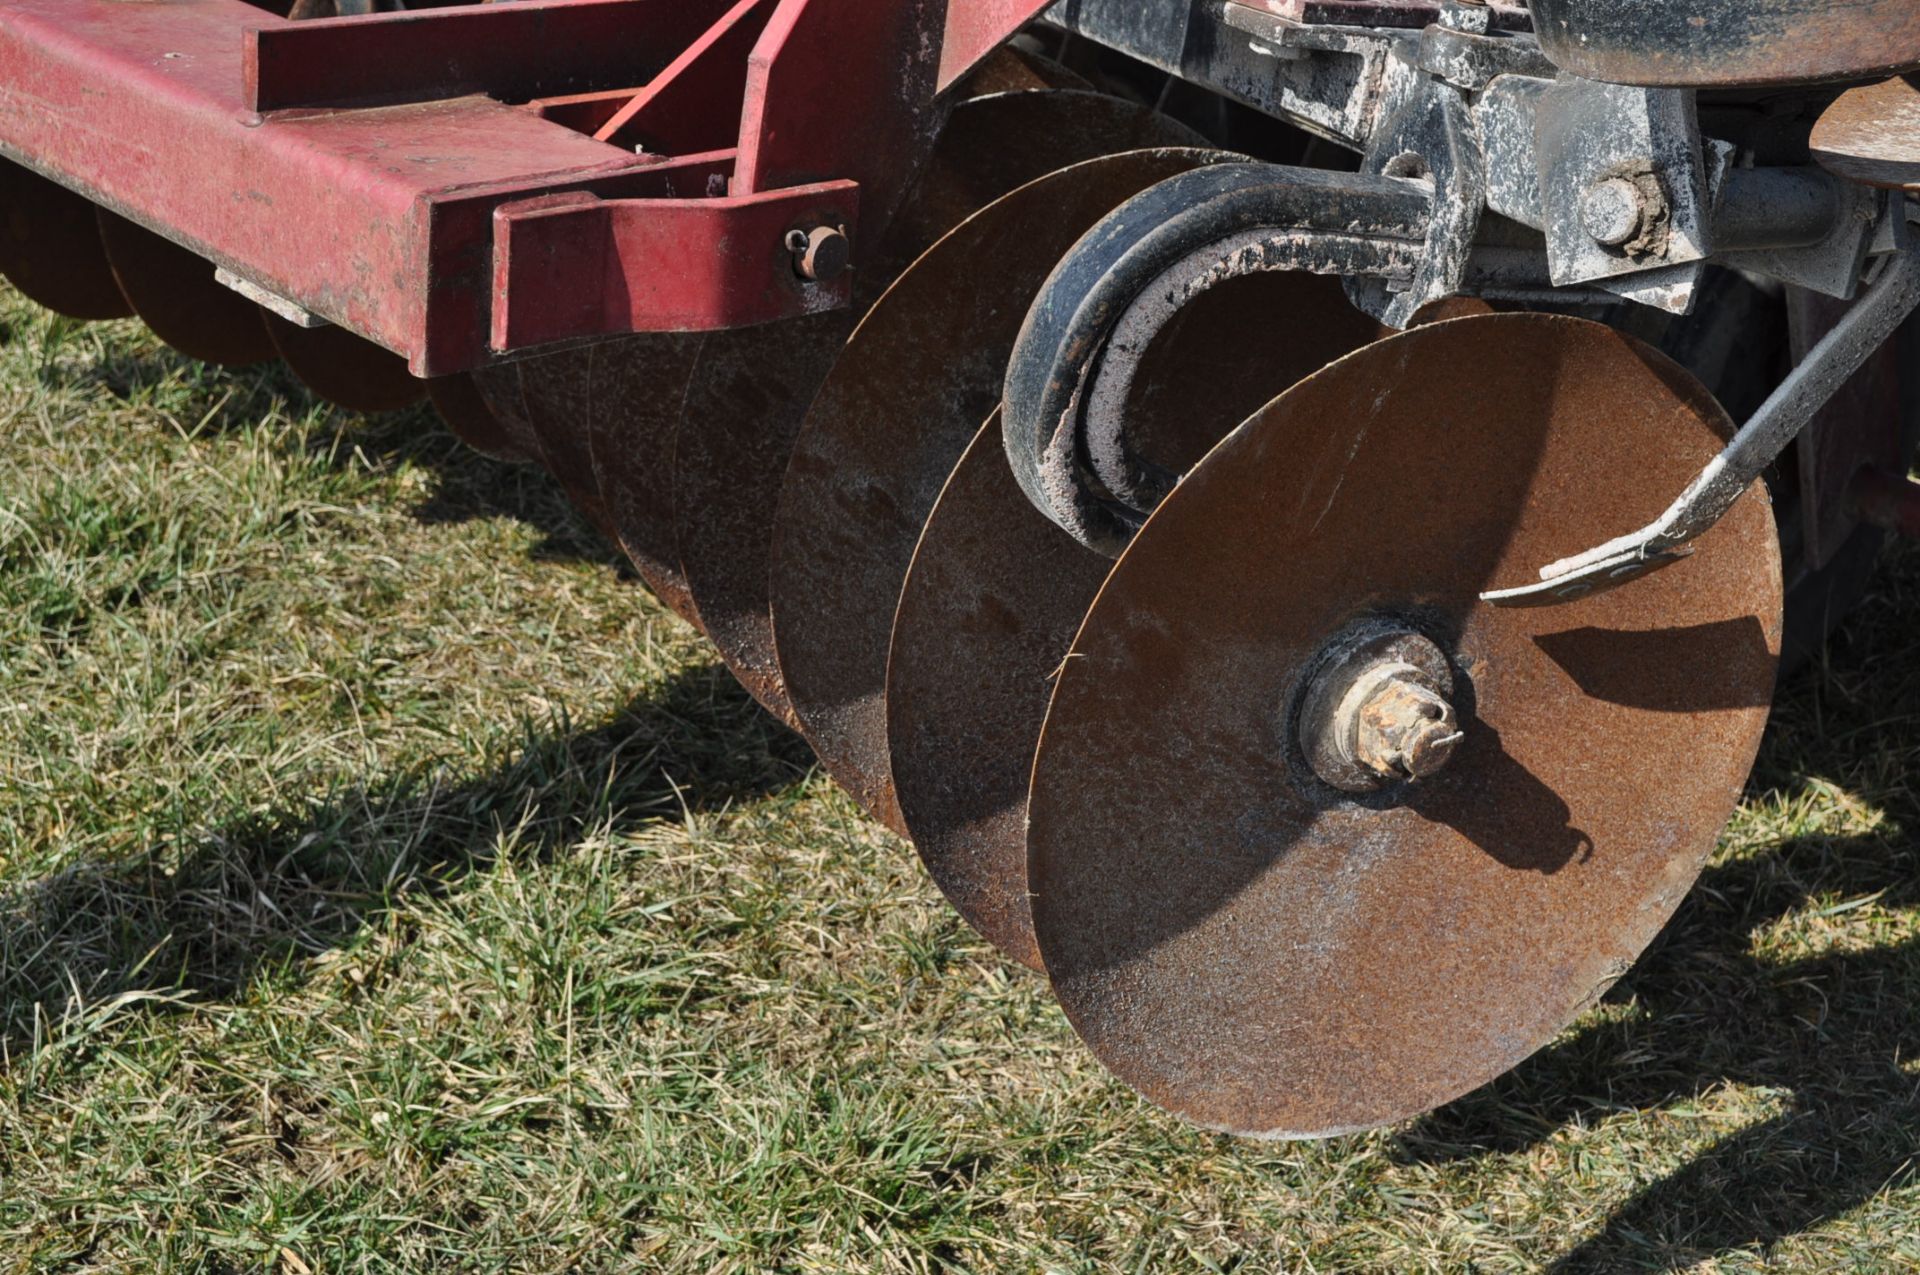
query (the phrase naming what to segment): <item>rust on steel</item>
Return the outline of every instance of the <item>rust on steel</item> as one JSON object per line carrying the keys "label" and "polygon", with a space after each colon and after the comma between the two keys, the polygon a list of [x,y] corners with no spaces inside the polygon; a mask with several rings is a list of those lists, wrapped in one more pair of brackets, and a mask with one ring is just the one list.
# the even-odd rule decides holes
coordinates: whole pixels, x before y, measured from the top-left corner
{"label": "rust on steel", "polygon": [[1867,78],[1920,67],[1920,6],[1909,0],[1573,0],[1531,0],[1534,28],[1544,51],[1558,65],[1586,79],[1637,85],[1706,88],[1776,86]]}
{"label": "rust on steel", "polygon": [[475,382],[474,373],[461,373],[427,379],[426,386],[428,396],[437,413],[457,439],[483,454],[500,460],[526,462],[533,459],[491,410]]}
{"label": "rust on steel", "polygon": [[697,335],[662,334],[629,337],[596,344],[590,370],[588,405],[589,452],[595,479],[617,542],[650,590],[677,615],[698,627],[698,620],[676,545],[672,479],[674,451],[682,405],[703,338]]}
{"label": "rust on steel", "polygon": [[[1594,322],[1538,315],[1494,315],[1423,327],[1373,345],[1299,384],[1226,439],[1165,501],[1118,562],[1063,664],[1036,759],[1028,817],[1030,885],[1040,948],[1056,994],[1097,1057],[1151,1100],[1204,1126],[1257,1136],[1327,1136],[1412,1116],[1478,1088],[1548,1042],[1630,966],[1688,891],[1741,792],[1768,714],[1781,632],[1781,564],[1772,513],[1758,483],[1685,562],[1635,585],[1553,609],[1494,609],[1477,601],[1485,585],[1647,517],[1716,454],[1732,425],[1699,383],[1651,349]],[[1338,636],[1371,619],[1417,631],[1448,655],[1464,740],[1443,773],[1359,797],[1321,783],[1294,742],[1301,692]]]}
{"label": "rust on steel", "polygon": [[511,364],[495,364],[466,374],[475,394],[488,412],[502,444],[500,453],[505,458],[539,464],[542,458],[542,450],[534,427],[524,405],[518,369]]}
{"label": "rust on steel", "polygon": [[[934,879],[966,920],[1008,956],[1036,969],[1041,965],[1027,898],[1025,819],[1029,776],[1055,674],[1113,561],[1081,545],[1028,502],[1006,462],[996,417],[976,438],[946,483],[920,537],[894,616],[884,704],[891,776],[907,830]],[[1145,455],[1178,472],[1192,465],[1226,433],[1291,383],[1380,336],[1378,325],[1349,305],[1337,278],[1302,274],[1265,274],[1232,279],[1183,308],[1146,354],[1129,411],[1130,436]]]}
{"label": "rust on steel", "polygon": [[[1011,349],[1033,297],[1073,243],[1127,198],[1168,177],[1225,156],[1216,150],[1135,150],[1066,167],[1015,190],[968,219],[921,256],[875,305],[852,337],[807,415],[788,464],[773,530],[769,600],[780,673],[803,733],[828,771],[880,821],[904,833],[889,776],[883,696],[893,612],[921,529],[944,483],[982,421],[997,406]],[[1149,111],[1114,102],[1110,143],[1165,135]]]}
{"label": "rust on steel", "polygon": [[979,99],[958,105],[936,144],[920,185],[856,279],[854,308],[777,325],[708,335],[689,382],[673,452],[674,542],[698,621],[738,679],[763,706],[790,725],[797,724],[775,656],[769,586],[775,510],[790,456],[806,412],[836,361],[855,322],[920,251],[985,204],[1045,173],[1087,156],[1075,149],[1107,134],[1067,125],[1096,111],[1111,120],[1112,107],[1089,107],[1082,94],[1033,91]]}
{"label": "rust on steel", "polygon": [[570,502],[609,540],[617,543],[618,537],[593,468],[589,422],[595,348],[587,345],[521,360],[516,366],[521,383],[521,401],[540,444],[542,462],[562,487]]}
{"label": "rust on steel", "polygon": [[1827,169],[1852,181],[1876,187],[1909,191],[1920,190],[1920,86],[1913,77],[1897,77],[1878,84],[1854,89],[1842,95],[1822,116],[1813,132],[1811,145],[1815,159]]}

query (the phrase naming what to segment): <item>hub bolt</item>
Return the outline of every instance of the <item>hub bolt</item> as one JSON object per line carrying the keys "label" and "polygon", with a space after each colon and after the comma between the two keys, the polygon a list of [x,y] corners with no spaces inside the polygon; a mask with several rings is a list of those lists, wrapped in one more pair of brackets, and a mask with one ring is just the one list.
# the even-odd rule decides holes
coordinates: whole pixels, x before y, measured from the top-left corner
{"label": "hub bolt", "polygon": [[1298,741],[1310,766],[1323,782],[1342,791],[1362,794],[1434,778],[1448,765],[1464,740],[1451,700],[1455,685],[1450,663],[1438,646],[1420,634],[1389,621],[1367,621],[1330,642],[1297,707]]}
{"label": "hub bolt", "polygon": [[1582,201],[1581,214],[1583,228],[1596,243],[1612,247],[1621,247],[1636,239],[1644,230],[1648,212],[1646,197],[1638,183],[1622,177],[1613,177],[1599,181],[1588,189]]}
{"label": "hub bolt", "polygon": [[809,230],[792,230],[787,237],[786,244],[793,257],[796,272],[806,280],[823,283],[833,281],[851,265],[851,242],[843,228],[823,225]]}
{"label": "hub bolt", "polygon": [[1465,735],[1456,726],[1454,711],[1446,699],[1427,684],[1420,670],[1405,663],[1377,665],[1361,678],[1343,704],[1343,711],[1351,705],[1354,760],[1385,779],[1423,780],[1443,770]]}

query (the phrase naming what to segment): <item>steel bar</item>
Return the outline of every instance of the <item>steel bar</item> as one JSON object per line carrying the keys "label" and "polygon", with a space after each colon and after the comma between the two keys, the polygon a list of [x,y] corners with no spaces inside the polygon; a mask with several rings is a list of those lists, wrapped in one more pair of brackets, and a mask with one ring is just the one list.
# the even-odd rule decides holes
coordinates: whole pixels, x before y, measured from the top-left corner
{"label": "steel bar", "polygon": [[[1482,598],[1497,605],[1549,606],[1608,590],[1679,559],[1688,544],[1713,527],[1814,415],[1920,304],[1920,253],[1906,245],[1903,232],[1901,250],[1888,257],[1880,277],[1863,299],[1814,347],[1807,358],[1661,516],[1643,528],[1542,568],[1539,583],[1484,593]],[[1895,223],[1904,232],[1903,217]]]}
{"label": "steel bar", "polygon": [[[746,197],[661,200],[600,200],[589,194],[565,195],[502,206],[497,212],[492,343],[499,350],[523,349],[558,341],[629,331],[696,332],[748,326],[844,306],[851,293],[851,273],[826,281],[807,281],[797,273],[785,239],[795,230],[827,224],[853,234],[858,220],[859,189],[851,182],[836,182]],[[731,252],[701,250],[700,245],[730,243]]]}

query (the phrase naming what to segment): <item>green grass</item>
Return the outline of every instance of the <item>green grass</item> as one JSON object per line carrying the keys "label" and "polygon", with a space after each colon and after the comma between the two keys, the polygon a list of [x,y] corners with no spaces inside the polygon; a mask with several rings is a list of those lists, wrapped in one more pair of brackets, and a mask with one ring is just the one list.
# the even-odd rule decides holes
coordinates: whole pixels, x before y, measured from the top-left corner
{"label": "green grass", "polygon": [[174,358],[131,323],[78,328],[7,297],[0,310],[0,1271],[1421,1270],[1899,1270],[1919,1268],[1920,912],[1916,754],[1920,752],[1920,554],[1903,553],[1823,661],[1787,685],[1752,792],[1700,887],[1652,955],[1558,1044],[1491,1087],[1408,1127],[1316,1145],[1262,1146],[1195,1132],[1145,1106],[1092,1063],[1037,980],[994,957],[946,909],[906,848],[867,823],[576,521],[546,478],[463,451],[423,411],[362,421],[315,406],[276,369],[216,374]]}

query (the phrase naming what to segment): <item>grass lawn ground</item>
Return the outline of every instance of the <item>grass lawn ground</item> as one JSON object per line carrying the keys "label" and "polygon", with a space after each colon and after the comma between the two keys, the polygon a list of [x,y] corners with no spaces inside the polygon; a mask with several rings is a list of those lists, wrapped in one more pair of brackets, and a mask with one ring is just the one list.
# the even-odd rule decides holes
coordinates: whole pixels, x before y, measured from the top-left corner
{"label": "grass lawn ground", "polygon": [[872,1271],[1883,1270],[1920,1269],[1920,887],[1919,883],[1920,553],[1903,553],[1821,663],[1785,685],[1756,779],[1712,866],[1655,952],[1557,1044],[1493,1086],[1408,1127],[1321,1144],[1262,1146],[1192,1131],[1133,1098],[1082,1051],[1040,980],[999,961],[944,905],[907,848],[866,821],[568,511],[546,477],[466,452],[424,410],[362,420],[315,405],[277,369],[215,374],[172,356],[134,323],[74,326],[0,295],[0,1271]]}

